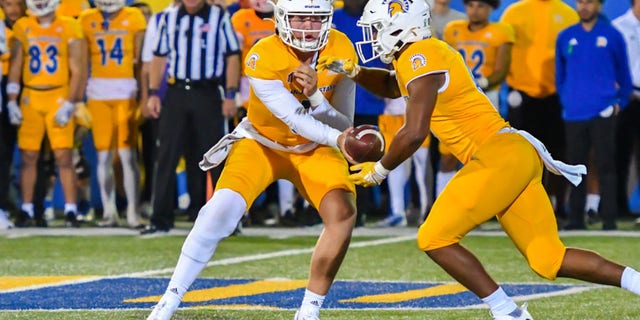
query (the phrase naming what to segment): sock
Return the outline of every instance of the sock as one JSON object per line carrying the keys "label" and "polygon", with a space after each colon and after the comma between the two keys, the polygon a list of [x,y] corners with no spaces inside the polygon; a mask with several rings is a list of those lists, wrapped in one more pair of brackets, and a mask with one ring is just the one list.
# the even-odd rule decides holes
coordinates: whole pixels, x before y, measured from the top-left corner
{"label": "sock", "polygon": [[494,316],[501,316],[508,315],[517,310],[519,310],[517,306],[513,300],[509,297],[507,295],[500,286],[495,292],[481,300],[490,306],[491,312]]}
{"label": "sock", "polygon": [[71,212],[74,214],[76,214],[77,210],[77,204],[73,203],[65,203],[64,208],[64,210],[65,214]]}
{"label": "sock", "polygon": [[319,295],[307,289],[306,288],[305,293],[300,309],[301,314],[305,315],[312,314],[317,316],[323,303],[325,296],[323,295]]}
{"label": "sock", "polygon": [[448,183],[453,177],[456,173],[456,171],[445,172],[439,171],[438,171],[436,175],[436,197],[440,195]]}
{"label": "sock", "polygon": [[598,212],[598,209],[600,201],[600,195],[598,194],[589,193],[587,196],[586,201],[585,211],[594,210],[592,211]]}
{"label": "sock", "polygon": [[21,206],[21,210],[29,215],[30,219],[34,217],[34,207],[33,203],[23,203]]}
{"label": "sock", "polygon": [[636,295],[640,295],[640,273],[630,267],[626,267],[623,272],[621,279],[621,287],[627,290],[636,294]]}

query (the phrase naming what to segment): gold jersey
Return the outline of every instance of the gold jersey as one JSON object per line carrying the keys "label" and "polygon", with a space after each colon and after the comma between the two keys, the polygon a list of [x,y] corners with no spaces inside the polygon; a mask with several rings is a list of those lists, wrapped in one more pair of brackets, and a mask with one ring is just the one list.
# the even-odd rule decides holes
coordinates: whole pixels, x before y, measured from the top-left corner
{"label": "gold jersey", "polygon": [[69,82],[69,43],[74,40],[82,39],[83,35],[79,24],[75,19],[67,17],[57,16],[49,26],[41,26],[35,17],[23,17],[16,22],[13,29],[15,38],[22,44],[24,62],[22,74],[24,85],[29,86],[67,86]]}
{"label": "gold jersey", "polygon": [[574,24],[578,23],[579,18],[575,10],[560,0],[522,0],[511,5],[505,10],[500,21],[513,26],[516,40],[512,50],[512,61],[506,81],[511,87],[523,91],[529,96],[540,98],[548,96],[556,92],[555,83],[555,52],[556,40],[559,32]]}
{"label": "gold jersey", "polygon": [[146,30],[146,22],[142,13],[137,8],[123,7],[113,20],[106,23],[101,11],[97,9],[91,9],[84,12],[79,19],[83,32],[86,36],[90,52],[91,74],[92,78],[134,78],[135,40],[135,33]]}
{"label": "gold jersey", "polygon": [[[457,20],[449,23],[445,28],[443,35],[443,40],[460,52],[475,79],[491,76],[495,69],[496,59],[499,47],[506,43],[514,43],[515,36],[512,26],[502,23],[491,23],[480,30],[474,31],[470,31],[468,27],[469,22],[464,20]],[[488,89],[496,89],[498,85]]]}
{"label": "gold jersey", "polygon": [[60,16],[64,16],[76,18],[80,16],[83,11],[91,8],[90,4],[88,0],[62,0],[56,9],[56,14]]}
{"label": "gold jersey", "polygon": [[[248,53],[245,62],[245,72],[248,77],[265,80],[280,80],[286,89],[300,101],[307,99],[293,78],[293,71],[301,65],[292,48],[287,45],[275,34],[262,39],[255,44]],[[264,136],[278,143],[289,146],[306,143],[310,141],[292,132],[288,126],[274,115],[270,111],[255,94],[252,88],[249,98],[248,118],[256,129]],[[352,43],[344,33],[331,29],[329,36],[328,44],[319,52],[318,58],[325,56],[335,56],[347,58],[357,61],[357,56]],[[324,95],[326,99],[330,101],[334,91],[335,86],[344,75],[331,72],[319,72],[318,77],[318,88]],[[292,110],[298,105],[291,105]]]}
{"label": "gold jersey", "polygon": [[[241,34],[243,38],[242,49],[242,61],[244,61],[250,48],[259,40],[275,33],[275,25],[272,20],[262,19],[257,15],[254,9],[241,9],[232,15],[231,22],[237,33]],[[244,72],[244,63],[242,66]]]}
{"label": "gold jersey", "polygon": [[499,130],[509,125],[501,117],[488,99],[477,87],[461,55],[454,49],[444,42],[434,38],[430,38],[408,45],[393,63],[399,87],[403,96],[408,98],[407,85],[413,80],[429,74],[444,73],[446,77],[446,82],[439,90],[436,105],[431,118],[431,130],[436,136],[461,162],[466,163],[482,144]]}

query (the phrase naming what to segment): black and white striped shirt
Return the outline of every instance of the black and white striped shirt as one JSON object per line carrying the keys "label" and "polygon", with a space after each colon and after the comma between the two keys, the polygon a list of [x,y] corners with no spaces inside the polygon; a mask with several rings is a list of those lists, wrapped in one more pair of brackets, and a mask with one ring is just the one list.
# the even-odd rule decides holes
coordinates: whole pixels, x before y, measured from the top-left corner
{"label": "black and white striped shirt", "polygon": [[239,45],[227,11],[218,6],[212,6],[205,4],[195,15],[188,15],[183,6],[169,11],[161,18],[155,49],[154,55],[168,57],[168,77],[180,80],[189,79],[195,81],[203,80],[222,79],[224,74],[225,56],[239,53]]}

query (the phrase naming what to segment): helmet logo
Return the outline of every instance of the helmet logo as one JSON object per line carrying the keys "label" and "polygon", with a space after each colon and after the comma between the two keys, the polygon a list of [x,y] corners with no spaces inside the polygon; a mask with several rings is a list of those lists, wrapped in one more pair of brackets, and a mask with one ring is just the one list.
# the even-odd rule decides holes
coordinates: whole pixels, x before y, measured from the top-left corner
{"label": "helmet logo", "polygon": [[396,14],[406,12],[409,10],[409,2],[406,0],[383,0],[383,5],[386,4],[388,5],[388,13],[390,17],[392,17]]}

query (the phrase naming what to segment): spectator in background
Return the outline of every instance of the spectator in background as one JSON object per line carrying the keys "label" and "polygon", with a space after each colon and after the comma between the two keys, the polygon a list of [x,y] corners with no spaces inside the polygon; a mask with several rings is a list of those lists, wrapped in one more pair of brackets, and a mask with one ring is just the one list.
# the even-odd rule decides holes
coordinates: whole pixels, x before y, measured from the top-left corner
{"label": "spectator in background", "polygon": [[511,26],[501,22],[490,23],[489,18],[492,11],[500,5],[500,0],[464,0],[468,20],[459,20],[450,22],[444,29],[443,40],[461,53],[477,84],[484,92],[495,107],[499,109],[499,88],[506,78],[511,60],[511,51],[515,35]]}
{"label": "spectator in background", "polygon": [[[566,155],[569,163],[586,163],[589,157],[589,149],[593,146],[597,168],[601,201],[600,217],[602,217],[604,230],[616,230],[616,189],[615,144],[616,116],[620,108],[627,105],[632,87],[624,38],[601,13],[603,0],[577,0],[577,11],[581,21],[558,34],[555,57],[556,67],[556,84],[562,107],[562,113],[565,125],[567,151]],[[585,229],[585,207],[587,187],[585,182],[571,190],[570,201],[569,223],[564,229]]]}
{"label": "spectator in background", "polygon": [[[527,131],[542,141],[553,156],[560,160],[565,159],[565,136],[560,104],[555,85],[555,45],[558,33],[579,21],[577,13],[561,0],[522,0],[507,7],[501,18],[501,22],[511,25],[515,32],[515,40],[511,56],[511,63],[506,81],[510,88],[508,96],[508,121],[516,128]],[[567,188],[566,182],[558,176],[545,173],[544,183],[546,190],[549,194],[557,216],[564,216],[564,200]]]}
{"label": "spectator in background", "polygon": [[456,20],[464,20],[468,18],[464,13],[451,8],[450,9],[450,4],[451,0],[430,0],[429,2],[431,9],[431,26],[433,31],[435,31],[435,36],[439,39],[443,39],[444,30],[446,25],[450,22]]}
{"label": "spectator in background", "polygon": [[[613,25],[622,33],[626,42],[630,72],[632,77],[633,91],[629,104],[622,110],[618,117],[616,145],[617,189],[617,201],[618,211],[621,215],[629,213],[628,198],[627,192],[631,159],[633,155],[640,156],[640,0],[631,0],[632,6],[626,13],[613,21]],[[636,172],[640,174],[640,159],[636,158]],[[635,223],[640,226],[640,218],[638,218]]]}
{"label": "spectator in background", "polygon": [[[225,118],[234,116],[237,111],[235,100],[240,78],[240,58],[239,45],[228,14],[223,8],[206,4],[204,0],[183,0],[178,9],[168,11],[162,18],[150,70],[147,109],[147,114],[159,120],[158,135],[158,146],[153,189],[153,212],[150,226],[141,234],[152,234],[158,232],[168,232],[174,225],[175,168],[181,155],[185,155],[188,185],[191,202],[187,214],[195,218],[198,210],[206,201],[206,176],[198,167],[198,162],[209,147],[222,137]],[[168,61],[169,67],[167,72],[169,88],[162,104],[158,92]],[[221,170],[211,170],[212,182],[217,182]]]}
{"label": "spectator in background", "polygon": [[118,153],[123,173],[123,184],[127,201],[126,217],[129,227],[138,228],[142,227],[138,215],[139,179],[139,170],[136,146],[138,138],[138,122],[137,118],[138,104],[136,100],[140,73],[140,52],[142,47],[146,23],[141,11],[136,8],[124,7],[124,1],[94,0],[97,8],[84,11],[79,20],[88,45],[90,74],[86,88],[87,106],[93,120],[92,126],[94,143],[97,151],[97,176],[103,210],[103,220],[99,225],[109,227],[118,226],[113,167],[114,150]]}
{"label": "spectator in background", "polygon": [[[334,27],[338,30],[346,34],[349,39],[354,42],[363,40],[362,32],[356,24],[362,13],[367,0],[352,0],[350,1],[345,1],[343,8],[335,10],[333,20]],[[354,126],[365,124],[378,125],[378,115],[383,114],[385,106],[384,99],[369,92],[356,85],[356,97],[354,121]],[[366,216],[379,209],[374,200],[376,193],[380,194],[379,188],[375,189],[367,189],[356,185],[357,198],[357,217],[356,226],[364,226]],[[363,65],[370,67],[387,68],[386,65],[377,60]]]}
{"label": "spectator in background", "polygon": [[[34,217],[33,195],[37,172],[36,167],[42,140],[46,132],[53,150],[65,199],[64,211],[67,226],[78,227],[77,213],[75,175],[72,159],[72,152],[75,123],[73,116],[76,102],[82,99],[83,76],[86,71],[86,54],[83,50],[85,45],[80,25],[71,18],[56,16],[55,11],[58,2],[50,0],[43,5],[36,5],[29,0],[26,4],[32,16],[19,19],[14,26],[14,38],[12,46],[7,92],[9,101],[7,106],[11,123],[18,126],[18,145],[21,151],[21,161],[22,211],[16,219],[16,225],[26,226]],[[25,82],[19,106],[17,99],[20,92],[20,78]]]}

